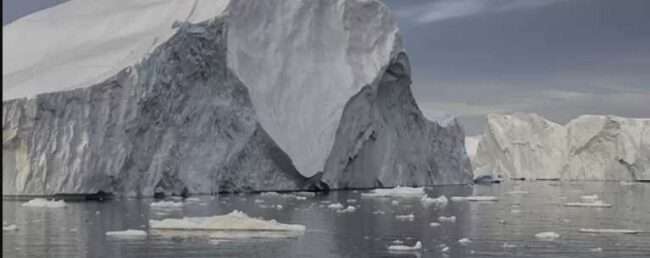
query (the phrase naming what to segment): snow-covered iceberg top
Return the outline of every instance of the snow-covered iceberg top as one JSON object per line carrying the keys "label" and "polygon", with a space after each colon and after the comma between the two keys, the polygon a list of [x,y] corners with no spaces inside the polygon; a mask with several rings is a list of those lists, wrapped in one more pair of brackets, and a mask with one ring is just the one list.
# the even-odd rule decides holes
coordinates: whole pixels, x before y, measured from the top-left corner
{"label": "snow-covered iceberg top", "polygon": [[305,230],[305,226],[296,224],[283,224],[273,220],[266,220],[250,217],[243,212],[235,210],[228,214],[209,217],[187,217],[180,219],[149,220],[150,227],[164,235],[178,233],[184,231],[192,231],[206,234],[212,238],[224,238],[275,237],[292,237],[303,234]]}
{"label": "snow-covered iceberg top", "polygon": [[[487,128],[482,136],[472,160],[475,175],[500,175],[506,178],[588,180],[650,180],[650,119],[597,115],[583,115],[563,125],[547,120],[536,114],[520,113],[510,114],[488,114]],[[475,138],[465,138],[468,149],[474,144]]]}
{"label": "snow-covered iceberg top", "polygon": [[62,200],[57,201],[55,200],[49,200],[42,198],[36,198],[22,204],[23,207],[38,208],[62,208],[66,207],[66,203]]}

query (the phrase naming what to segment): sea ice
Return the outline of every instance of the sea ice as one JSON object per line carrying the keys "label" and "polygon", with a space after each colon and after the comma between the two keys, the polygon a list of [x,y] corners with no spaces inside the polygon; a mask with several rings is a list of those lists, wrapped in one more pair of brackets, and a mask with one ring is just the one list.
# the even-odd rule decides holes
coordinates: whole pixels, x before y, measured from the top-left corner
{"label": "sea ice", "polygon": [[417,241],[415,245],[414,246],[400,245],[390,245],[388,248],[388,250],[393,251],[411,251],[420,250],[422,247],[422,245],[420,241]]}
{"label": "sea ice", "polygon": [[109,237],[120,238],[146,238],[147,234],[146,232],[142,230],[138,230],[128,229],[129,230],[119,231],[109,231],[104,234]]}
{"label": "sea ice", "polygon": [[66,207],[66,203],[62,200],[57,201],[53,200],[48,200],[41,198],[36,198],[22,204],[23,207],[40,208],[62,208]]}
{"label": "sea ice", "polygon": [[560,237],[561,236],[557,233],[553,232],[543,232],[535,234],[535,237],[541,240],[552,241]]}
{"label": "sea ice", "polygon": [[150,204],[151,208],[167,209],[172,208],[180,208],[184,206],[185,205],[181,202],[167,201],[157,201],[159,202],[154,202]]}
{"label": "sea ice", "polygon": [[423,187],[404,187],[398,186],[394,188],[384,189],[376,189],[367,193],[362,193],[361,196],[364,197],[390,197],[411,198],[415,198],[420,197],[425,194]]}

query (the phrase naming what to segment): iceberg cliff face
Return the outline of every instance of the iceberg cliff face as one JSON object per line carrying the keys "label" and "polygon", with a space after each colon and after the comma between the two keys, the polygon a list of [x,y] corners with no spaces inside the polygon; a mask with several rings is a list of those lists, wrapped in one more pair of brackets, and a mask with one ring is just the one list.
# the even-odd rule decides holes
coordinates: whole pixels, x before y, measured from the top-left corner
{"label": "iceberg cliff face", "polygon": [[[400,45],[397,27],[386,7],[378,1],[347,0],[329,1],[152,1],[121,1],[71,1],[21,19],[5,27],[3,49],[7,53],[16,53],[3,58],[3,90],[7,90],[3,104],[3,194],[93,193],[99,191],[129,194],[151,195],[156,192],[177,193],[211,193],[225,191],[298,190],[322,186],[321,179],[333,187],[352,187],[462,183],[471,180],[471,172],[462,142],[464,135],[458,123],[442,126],[424,119],[411,95],[408,59]],[[55,38],[51,46],[40,45],[51,37]],[[27,36],[31,34],[43,37],[42,43]],[[34,46],[35,52],[25,51]]]}
{"label": "iceberg cliff face", "polygon": [[500,175],[507,178],[548,179],[589,180],[650,180],[650,119],[637,119],[608,116],[587,115],[578,117],[565,125],[561,125],[547,120],[535,114],[514,113],[516,114],[488,114],[488,126],[479,144],[476,155],[472,160],[476,176],[487,175]]}

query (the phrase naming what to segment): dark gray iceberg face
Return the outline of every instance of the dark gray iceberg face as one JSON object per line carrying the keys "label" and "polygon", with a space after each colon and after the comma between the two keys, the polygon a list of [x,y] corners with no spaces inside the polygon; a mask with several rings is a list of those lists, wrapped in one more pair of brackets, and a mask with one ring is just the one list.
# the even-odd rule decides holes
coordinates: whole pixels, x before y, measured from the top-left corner
{"label": "dark gray iceberg face", "polygon": [[379,80],[365,87],[346,104],[336,136],[336,140],[325,167],[324,180],[331,188],[360,188],[446,184],[469,183],[472,178],[470,162],[465,154],[464,143],[464,132],[455,120],[445,127],[427,120],[417,106],[410,89],[410,69],[407,56],[402,53],[393,59]]}
{"label": "dark gray iceberg face", "polygon": [[[468,183],[472,178],[465,149],[463,129],[454,121],[446,125],[428,121],[419,110],[410,90],[410,70],[407,57],[401,45],[397,25],[386,6],[375,0],[301,1],[268,0],[210,1],[163,1],[156,5],[144,5],[137,1],[120,1],[98,0],[89,6],[86,1],[71,1],[17,21],[6,27],[3,42],[12,54],[2,60],[9,68],[3,71],[3,87],[9,94],[3,97],[3,194],[111,193],[149,196],[155,193],[211,193],[229,191],[269,191],[388,186]],[[57,42],[48,48],[38,44],[23,46],[34,41],[23,37],[26,31],[48,32],[41,36]],[[72,36],[51,34],[47,19],[56,19],[52,26]],[[82,17],[68,15],[77,12],[88,14]]]}
{"label": "dark gray iceberg face", "polygon": [[300,190],[305,179],[257,122],[246,87],[232,73],[226,66],[225,25],[221,20],[194,25],[183,25],[176,34],[158,48],[144,61],[132,68],[128,68],[103,83],[86,88],[39,95],[31,99],[18,99],[3,102],[3,194],[94,193],[98,191],[150,195],[157,191],[171,193],[211,193],[223,191],[268,190]]}

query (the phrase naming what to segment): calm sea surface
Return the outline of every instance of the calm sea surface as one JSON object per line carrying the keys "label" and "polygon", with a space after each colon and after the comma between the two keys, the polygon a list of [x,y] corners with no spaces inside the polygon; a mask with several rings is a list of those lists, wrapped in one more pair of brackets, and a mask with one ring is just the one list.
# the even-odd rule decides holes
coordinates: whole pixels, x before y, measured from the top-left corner
{"label": "calm sea surface", "polygon": [[[18,226],[18,231],[3,231],[3,257],[194,257],[632,257],[650,257],[650,233],[628,234],[602,234],[580,233],[579,228],[606,228],[650,231],[650,184],[623,185],[617,182],[506,182],[501,184],[486,186],[455,186],[427,188],[428,195],[432,197],[444,196],[491,195],[500,198],[495,202],[451,202],[445,207],[423,206],[418,198],[407,199],[381,198],[361,198],[361,192],[354,191],[336,192],[303,200],[255,194],[199,197],[200,201],[186,202],[182,209],[162,211],[150,208],[151,199],[118,199],[105,202],[69,202],[66,209],[25,208],[20,201],[3,201],[3,221]],[[115,239],[104,236],[107,231],[134,229],[148,230],[148,219],[155,219],[221,215],[235,210],[242,210],[250,216],[272,219],[285,223],[306,225],[307,230],[303,236],[290,239],[245,239],[229,241],[217,241],[200,238],[169,238],[150,234],[144,239]],[[584,208],[564,207],[564,203],[580,201],[580,196],[597,194],[602,201],[613,204],[612,208]],[[419,252],[393,253],[387,249],[395,239],[410,245],[421,240],[423,247]],[[337,202],[358,207],[353,213],[339,213],[327,207],[328,202]],[[534,238],[536,233],[549,231],[556,232],[561,236],[554,241],[545,241]],[[439,216],[455,216],[457,221],[430,228],[429,223],[437,221]],[[414,221],[397,220],[396,215],[414,214]],[[469,238],[472,242],[462,246],[457,240]],[[264,207],[278,204],[282,205],[282,209]],[[528,191],[528,194],[511,194],[515,191]]]}

